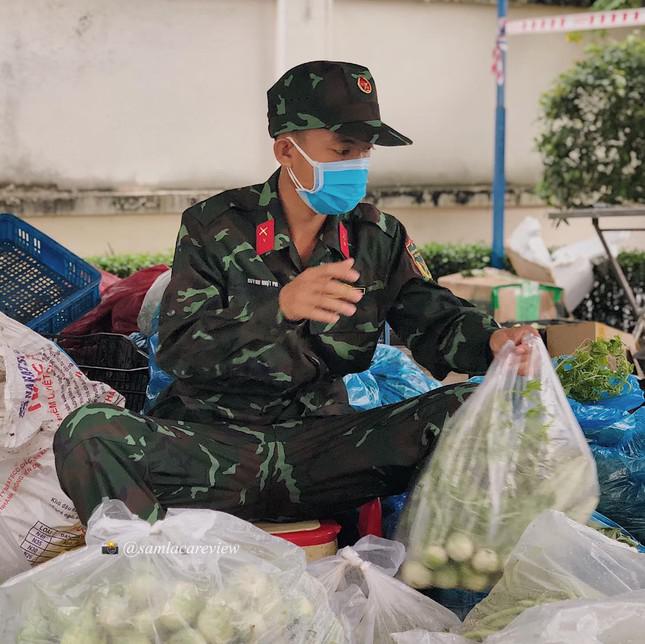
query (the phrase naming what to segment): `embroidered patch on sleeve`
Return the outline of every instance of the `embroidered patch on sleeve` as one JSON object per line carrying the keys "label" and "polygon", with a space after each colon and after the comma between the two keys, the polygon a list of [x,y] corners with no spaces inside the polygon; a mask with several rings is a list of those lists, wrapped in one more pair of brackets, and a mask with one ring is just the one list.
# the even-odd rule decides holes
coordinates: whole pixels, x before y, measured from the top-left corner
{"label": "embroidered patch on sleeve", "polygon": [[406,250],[420,274],[420,275],[424,280],[428,281],[432,280],[432,276],[423,258],[412,239],[407,238],[405,245]]}

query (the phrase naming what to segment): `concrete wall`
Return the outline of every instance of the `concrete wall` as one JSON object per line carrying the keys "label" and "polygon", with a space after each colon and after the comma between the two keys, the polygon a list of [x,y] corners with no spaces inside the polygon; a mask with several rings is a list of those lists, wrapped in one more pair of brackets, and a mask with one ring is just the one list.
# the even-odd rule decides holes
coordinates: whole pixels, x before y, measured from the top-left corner
{"label": "concrete wall", "polygon": [[[83,256],[120,253],[158,252],[173,248],[179,226],[179,213],[150,214],[122,214],[83,216],[62,215],[27,218],[29,222],[55,238],[73,251]],[[386,208],[404,223],[409,233],[418,245],[434,242],[444,243],[448,242],[455,243],[491,242],[490,207],[392,207]],[[543,236],[548,246],[558,246],[588,238],[595,238],[595,232],[588,222],[576,221],[556,229],[547,217],[548,210],[539,206],[520,206],[507,209],[507,229],[509,233],[526,216],[533,216],[541,220]],[[645,250],[645,232],[633,234],[626,246]],[[621,218],[609,223],[614,227],[633,226],[637,223],[634,219]]]}
{"label": "concrete wall", "polygon": [[[0,0],[0,208],[19,213],[81,255],[164,250],[173,247],[181,210],[194,200],[223,189],[264,179],[275,168],[266,127],[265,91],[280,73],[303,60],[324,57],[358,61],[370,67],[376,77],[384,120],[416,140],[411,148],[375,150],[370,186],[425,188],[439,187],[439,200],[382,199],[378,205],[401,218],[417,242],[490,242],[490,180],[492,175],[494,84],[490,69],[495,30],[494,2],[444,3],[411,0]],[[540,161],[533,149],[539,94],[582,53],[582,45],[569,42],[564,35],[511,38],[508,77],[508,177],[511,184],[532,186],[540,174]],[[556,231],[546,220],[547,209],[529,198],[509,201],[508,230],[528,213],[540,217],[549,246],[593,235],[590,225],[581,223]],[[554,7],[512,6],[511,18],[552,14]],[[460,201],[455,189],[483,186],[482,198]],[[629,245],[645,248],[645,235],[639,235]],[[25,189],[2,188],[3,183],[24,184]]]}
{"label": "concrete wall", "polygon": [[[125,189],[139,186],[174,188],[223,188],[260,180],[270,173],[274,164],[266,131],[265,91],[282,68],[319,56],[360,61],[370,67],[377,80],[384,119],[416,140],[412,149],[378,149],[374,156],[373,185],[416,184],[466,184],[488,182],[492,173],[494,86],[490,68],[495,31],[494,4],[444,4],[409,0],[108,0],[1,0],[0,11],[0,182],[55,184],[64,187]],[[541,166],[533,148],[538,95],[581,53],[581,45],[571,43],[562,35],[517,38],[511,41],[508,89],[508,177],[512,183],[533,184]],[[553,7],[511,7],[511,18],[553,13]],[[278,2],[286,9],[280,16]]]}

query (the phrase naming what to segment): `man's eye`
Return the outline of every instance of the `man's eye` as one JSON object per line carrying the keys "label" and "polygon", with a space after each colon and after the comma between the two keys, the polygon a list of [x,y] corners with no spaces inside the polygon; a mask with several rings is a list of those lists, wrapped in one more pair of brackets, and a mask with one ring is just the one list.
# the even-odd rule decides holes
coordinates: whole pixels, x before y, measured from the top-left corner
{"label": "man's eye", "polygon": [[349,148],[345,148],[343,149],[337,150],[337,153],[341,156],[346,156],[350,154],[351,150]]}

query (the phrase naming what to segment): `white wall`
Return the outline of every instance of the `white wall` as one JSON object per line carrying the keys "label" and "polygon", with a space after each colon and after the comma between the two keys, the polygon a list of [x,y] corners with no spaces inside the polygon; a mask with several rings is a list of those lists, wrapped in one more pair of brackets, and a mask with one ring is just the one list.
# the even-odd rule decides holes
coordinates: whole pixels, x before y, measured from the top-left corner
{"label": "white wall", "polygon": [[84,187],[111,187],[137,184],[175,186],[232,185],[243,179],[264,175],[271,162],[266,144],[264,92],[273,72],[274,4],[268,0],[1,0],[0,5],[0,60],[4,60],[0,75],[0,181],[45,182]]}
{"label": "white wall", "polygon": [[[330,14],[331,0],[285,0],[290,7],[283,27],[288,37],[282,49],[276,49],[276,0],[0,0],[0,183],[50,183],[68,187],[108,187],[225,188],[263,179],[274,168],[266,126],[265,90],[274,81],[279,55],[290,65],[328,52],[331,58],[356,60],[371,67],[377,81],[384,119],[416,140],[411,149],[377,149],[372,184],[471,184],[491,181],[494,89],[490,68],[495,29],[494,5],[429,3],[416,0],[335,0]],[[510,48],[508,177],[511,182],[532,184],[539,175],[540,161],[532,149],[538,96],[581,53],[581,47],[557,35],[512,39]],[[512,7],[511,17],[552,14],[554,8]]]}
{"label": "white wall", "polygon": [[[72,215],[37,216],[28,218],[29,222],[67,247],[83,257],[124,253],[158,252],[170,250],[174,247],[180,223],[180,208],[171,213],[128,213],[84,216]],[[431,242],[442,243],[491,243],[491,221],[490,208],[478,206],[460,207],[383,207],[404,223],[409,234],[419,247]],[[584,239],[596,238],[596,234],[589,220],[572,220],[570,224],[556,228],[548,218],[549,209],[538,206],[507,207],[506,216],[506,229],[508,234],[528,215],[540,220],[544,242],[552,248]],[[645,250],[645,232],[633,233],[625,247]],[[615,227],[634,227],[637,222],[632,218],[621,218],[610,223]]]}
{"label": "white wall", "polygon": [[[492,176],[495,92],[494,79],[490,70],[496,30],[496,10],[492,4],[433,4],[414,2],[376,2],[370,0],[337,3],[334,46],[337,57],[365,61],[377,78],[383,118],[416,141],[412,149],[382,150],[374,179],[382,183],[463,184],[489,182]],[[561,71],[569,67],[581,51],[580,45],[570,43],[564,35],[510,38],[507,90],[508,120],[507,174],[509,182],[532,185],[540,174],[540,161],[533,148],[539,96]],[[510,18],[550,14],[563,8],[529,6],[510,8]],[[357,38],[357,29],[366,19],[370,20],[365,40]]]}

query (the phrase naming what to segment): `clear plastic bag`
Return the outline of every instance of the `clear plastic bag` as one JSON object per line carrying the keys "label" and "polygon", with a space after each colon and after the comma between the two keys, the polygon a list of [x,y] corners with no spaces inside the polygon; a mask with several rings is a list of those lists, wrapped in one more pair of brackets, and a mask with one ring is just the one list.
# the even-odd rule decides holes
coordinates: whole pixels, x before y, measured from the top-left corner
{"label": "clear plastic bag", "polygon": [[645,638],[645,591],[637,591],[611,598],[599,600],[585,600],[567,601],[530,608],[520,615],[504,630],[485,639],[485,644],[640,644]]}
{"label": "clear plastic bag", "polygon": [[137,320],[137,324],[140,331],[149,338],[154,333],[153,326],[153,320],[157,313],[163,296],[171,278],[172,271],[169,269],[158,276],[145,294]]}
{"label": "clear plastic bag", "polygon": [[502,629],[524,611],[533,606],[575,599],[602,599],[645,588],[645,557],[636,550],[605,536],[592,528],[581,525],[559,512],[547,511],[532,522],[514,549],[504,570],[504,575],[488,596],[469,613],[464,622],[461,632],[464,636],[480,640]]}
{"label": "clear plastic bag", "polygon": [[346,641],[342,627],[332,612],[323,586],[307,573],[303,550],[240,519],[221,512],[199,509],[170,509],[165,519],[151,525],[130,513],[121,501],[105,501],[96,509],[88,524],[87,545],[13,578],[0,587],[0,641],[77,644],[105,644],[109,641],[121,644],[217,644],[224,642],[339,644]]}
{"label": "clear plastic bag", "polygon": [[401,633],[394,634],[393,638],[396,644],[472,644],[472,640],[469,640],[457,634],[447,633],[433,633],[418,629]]}
{"label": "clear plastic bag", "polygon": [[587,525],[601,532],[602,534],[636,549],[641,553],[645,553],[645,548],[636,537],[620,525],[599,512],[594,511]]}
{"label": "clear plastic bag", "polygon": [[323,584],[331,598],[332,606],[336,606],[340,619],[350,631],[352,644],[386,644],[393,641],[390,634],[418,628],[434,631],[446,631],[459,625],[459,621],[453,613],[393,577],[406,556],[403,544],[372,536],[367,536],[358,541],[354,547],[345,547],[334,556],[309,564],[308,571]]}
{"label": "clear plastic bag", "polygon": [[0,583],[13,576],[25,571],[30,567],[30,563],[28,562],[15,539],[9,526],[7,526],[5,520],[0,514],[0,553]]}
{"label": "clear plastic bag", "polygon": [[500,576],[503,563],[529,523],[545,509],[558,509],[584,523],[595,508],[598,498],[598,486],[593,458],[568,404],[545,347],[539,338],[531,336],[526,341],[531,349],[526,377],[518,374],[522,358],[510,342],[498,355],[477,390],[446,424],[430,461],[414,488],[398,528],[397,539],[409,545],[407,559],[402,569],[402,579],[416,587],[460,588],[480,592],[492,586]]}

